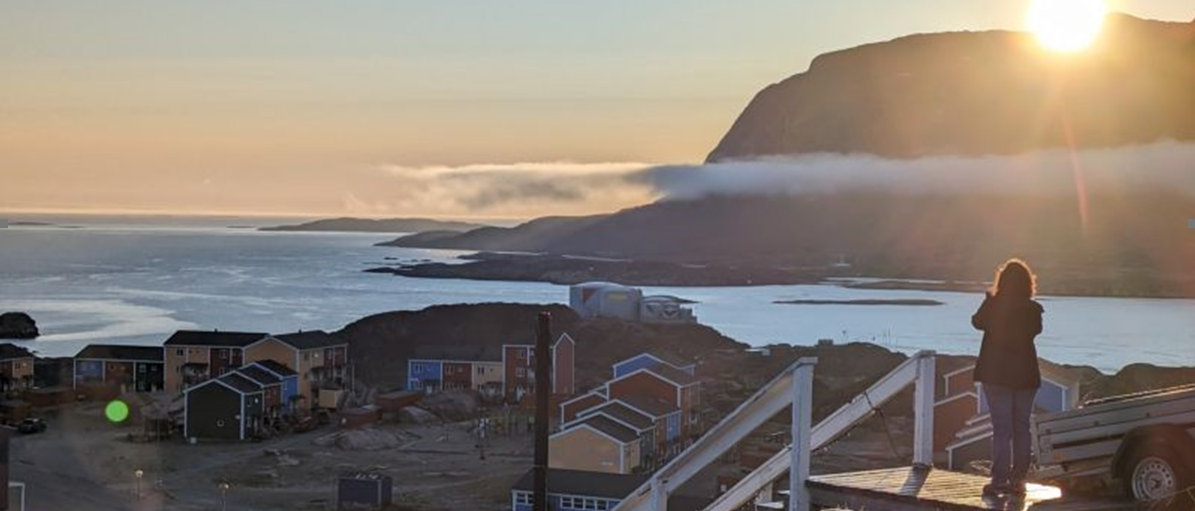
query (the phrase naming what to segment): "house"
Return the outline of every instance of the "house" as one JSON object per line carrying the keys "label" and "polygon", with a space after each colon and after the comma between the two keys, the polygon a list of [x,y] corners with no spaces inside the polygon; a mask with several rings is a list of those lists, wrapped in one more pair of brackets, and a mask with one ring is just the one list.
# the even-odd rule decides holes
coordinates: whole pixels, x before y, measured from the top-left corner
{"label": "house", "polygon": [[283,415],[298,412],[299,391],[298,373],[287,366],[273,360],[260,360],[246,364],[243,368],[259,368],[279,379],[281,383],[280,396]]}
{"label": "house", "polygon": [[25,348],[9,343],[1,343],[0,348],[0,391],[7,391],[15,389],[26,389],[32,386],[34,374],[35,356]]}
{"label": "house", "polygon": [[640,466],[642,459],[640,439],[638,432],[604,415],[593,415],[579,420],[565,429],[549,436],[549,466],[555,468],[625,474],[631,473]]}
{"label": "house", "polygon": [[696,364],[690,361],[674,355],[659,353],[642,353],[612,365],[613,378],[618,378],[640,369],[658,367],[666,365],[686,373],[691,376],[695,375]]}
{"label": "house", "polygon": [[639,413],[651,418],[656,427],[652,436],[655,440],[654,448],[644,445],[644,449],[652,449],[651,458],[659,462],[669,459],[682,451],[685,443],[682,434],[683,413],[681,409],[673,402],[655,397],[636,395],[623,395],[613,400]]}
{"label": "house", "polygon": [[289,368],[298,374],[298,394],[308,407],[318,407],[318,390],[325,388],[341,388],[346,380],[348,363],[348,343],[322,330],[313,330],[264,337],[245,347],[245,362],[273,360]]}
{"label": "house", "polygon": [[701,402],[700,383],[693,375],[667,364],[663,364],[651,367],[640,368],[606,382],[607,396],[612,400],[636,396],[652,397],[671,402],[681,411],[680,435],[685,446],[701,434],[700,411]]}
{"label": "house", "polygon": [[562,402],[559,406],[560,408],[560,415],[559,422],[562,424],[570,422],[576,418],[580,412],[594,407],[607,402],[603,388],[598,389],[575,397]]}
{"label": "house", "polygon": [[430,393],[442,390],[473,390],[485,397],[497,397],[502,395],[503,365],[501,360],[502,352],[500,348],[487,346],[479,348],[470,346],[421,346],[416,349],[415,357],[408,360],[406,389],[410,390]]}
{"label": "house", "polygon": [[263,394],[262,413],[264,418],[276,419],[282,416],[285,411],[289,414],[290,410],[284,410],[286,405],[291,404],[283,399],[282,384],[282,379],[274,373],[257,364],[250,364],[235,370],[233,374],[239,375],[251,381],[260,387]]}
{"label": "house", "polygon": [[192,386],[223,375],[243,365],[246,361],[245,348],[268,337],[267,333],[181,330],[175,333],[164,343],[166,365],[164,378],[166,390],[172,393],[179,393]]}
{"label": "house", "polygon": [[165,388],[165,356],[163,347],[152,346],[93,344],[87,346],[74,357],[72,387],[77,388],[80,384],[101,383],[119,386],[124,392],[158,392]]}
{"label": "house", "polygon": [[[648,475],[632,474],[615,474],[603,472],[549,468],[547,472],[547,487],[548,509],[554,511],[606,511],[612,509],[647,480]],[[534,486],[534,470],[529,470],[511,488],[511,511],[531,511]]]}
{"label": "house", "polygon": [[[535,345],[504,345],[502,354],[503,374],[503,393],[508,403],[520,403],[534,395],[535,383]],[[552,367],[553,375],[552,382],[553,396],[571,396],[575,391],[575,354],[576,342],[567,334],[562,334],[551,347],[553,359]]]}
{"label": "house", "polygon": [[[549,468],[546,475],[547,508],[551,511],[606,511],[610,510],[646,482],[650,476],[643,474],[616,474]],[[531,511],[534,488],[534,470],[529,470],[511,487],[511,511]],[[665,507],[670,511],[701,511],[714,502],[712,498],[678,494],[669,497]]]}
{"label": "house", "polygon": [[[982,391],[982,384],[971,381],[974,368],[973,364],[946,373],[942,379],[944,391],[954,394],[944,396],[935,403],[935,447],[942,443],[948,469],[959,470],[967,468],[973,461],[990,459],[991,429],[990,416],[986,400]],[[1035,398],[1034,413],[1053,413],[1074,409],[1079,405],[1081,380],[1076,372],[1043,360],[1038,360],[1042,383]],[[937,426],[940,417],[945,425]]]}
{"label": "house", "polygon": [[618,401],[613,401],[582,411],[575,420],[563,425],[561,429],[568,429],[593,417],[603,417],[635,432],[639,439],[640,455],[639,466],[651,468],[657,460],[657,442],[656,437],[657,427],[656,420],[644,412],[641,412]]}
{"label": "house", "polygon": [[231,373],[193,385],[184,390],[184,434],[185,438],[224,440],[245,440],[253,437],[259,431],[264,413],[264,393],[261,386],[237,373]]}

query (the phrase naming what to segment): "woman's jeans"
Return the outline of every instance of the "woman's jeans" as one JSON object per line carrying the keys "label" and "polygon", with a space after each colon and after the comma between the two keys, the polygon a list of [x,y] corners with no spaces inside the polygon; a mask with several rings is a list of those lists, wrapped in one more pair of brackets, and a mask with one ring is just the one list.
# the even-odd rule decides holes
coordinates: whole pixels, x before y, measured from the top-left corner
{"label": "woman's jeans", "polygon": [[993,431],[992,440],[992,485],[1001,488],[1022,484],[1026,479],[1031,463],[1031,443],[1030,420],[1037,389],[1016,389],[986,384],[982,386],[990,412]]}

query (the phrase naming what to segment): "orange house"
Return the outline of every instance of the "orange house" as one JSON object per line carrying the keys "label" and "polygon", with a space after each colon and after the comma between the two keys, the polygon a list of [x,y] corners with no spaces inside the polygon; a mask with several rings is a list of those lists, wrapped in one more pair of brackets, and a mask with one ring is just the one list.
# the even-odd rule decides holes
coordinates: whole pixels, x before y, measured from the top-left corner
{"label": "orange house", "polygon": [[298,395],[305,400],[308,407],[317,405],[318,390],[323,388],[336,389],[343,388],[348,376],[348,344],[343,340],[321,330],[314,330],[265,337],[245,348],[245,363],[271,359],[298,373]]}
{"label": "orange house", "polygon": [[189,387],[226,374],[245,364],[245,348],[269,336],[265,333],[209,331],[195,331],[183,330],[175,333],[164,343],[165,351],[165,389],[172,393],[180,393]]}

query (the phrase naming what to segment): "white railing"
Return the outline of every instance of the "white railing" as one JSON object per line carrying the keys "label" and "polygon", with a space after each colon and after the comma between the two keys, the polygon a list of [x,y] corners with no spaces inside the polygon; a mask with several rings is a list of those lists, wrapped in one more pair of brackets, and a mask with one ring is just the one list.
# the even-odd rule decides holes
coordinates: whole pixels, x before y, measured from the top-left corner
{"label": "white railing", "polygon": [[828,444],[871,415],[874,410],[888,401],[909,385],[915,385],[914,465],[932,466],[933,405],[935,369],[935,353],[922,350],[816,425],[811,427],[813,374],[817,358],[803,358],[794,363],[745,402],[618,505],[611,511],[667,511],[668,496],[756,429],[788,406],[792,406],[792,444],[783,449],[706,507],[706,511],[733,511],[742,507],[788,471],[790,480],[789,510],[808,511],[810,504],[805,482],[809,475],[811,452]]}

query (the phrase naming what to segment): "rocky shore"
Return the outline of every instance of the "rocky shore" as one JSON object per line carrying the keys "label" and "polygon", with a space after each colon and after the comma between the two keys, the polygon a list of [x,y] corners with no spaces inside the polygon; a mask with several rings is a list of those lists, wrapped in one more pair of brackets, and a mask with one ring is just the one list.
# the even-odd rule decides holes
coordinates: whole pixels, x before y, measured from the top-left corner
{"label": "rocky shore", "polygon": [[371,268],[367,272],[392,274],[406,277],[545,282],[564,285],[593,281],[608,281],[637,286],[736,286],[810,284],[821,282],[825,275],[819,270],[743,264],[739,265],[721,264],[695,265],[678,263],[531,254],[508,254],[483,252],[466,257],[473,260],[464,264],[422,263]]}

